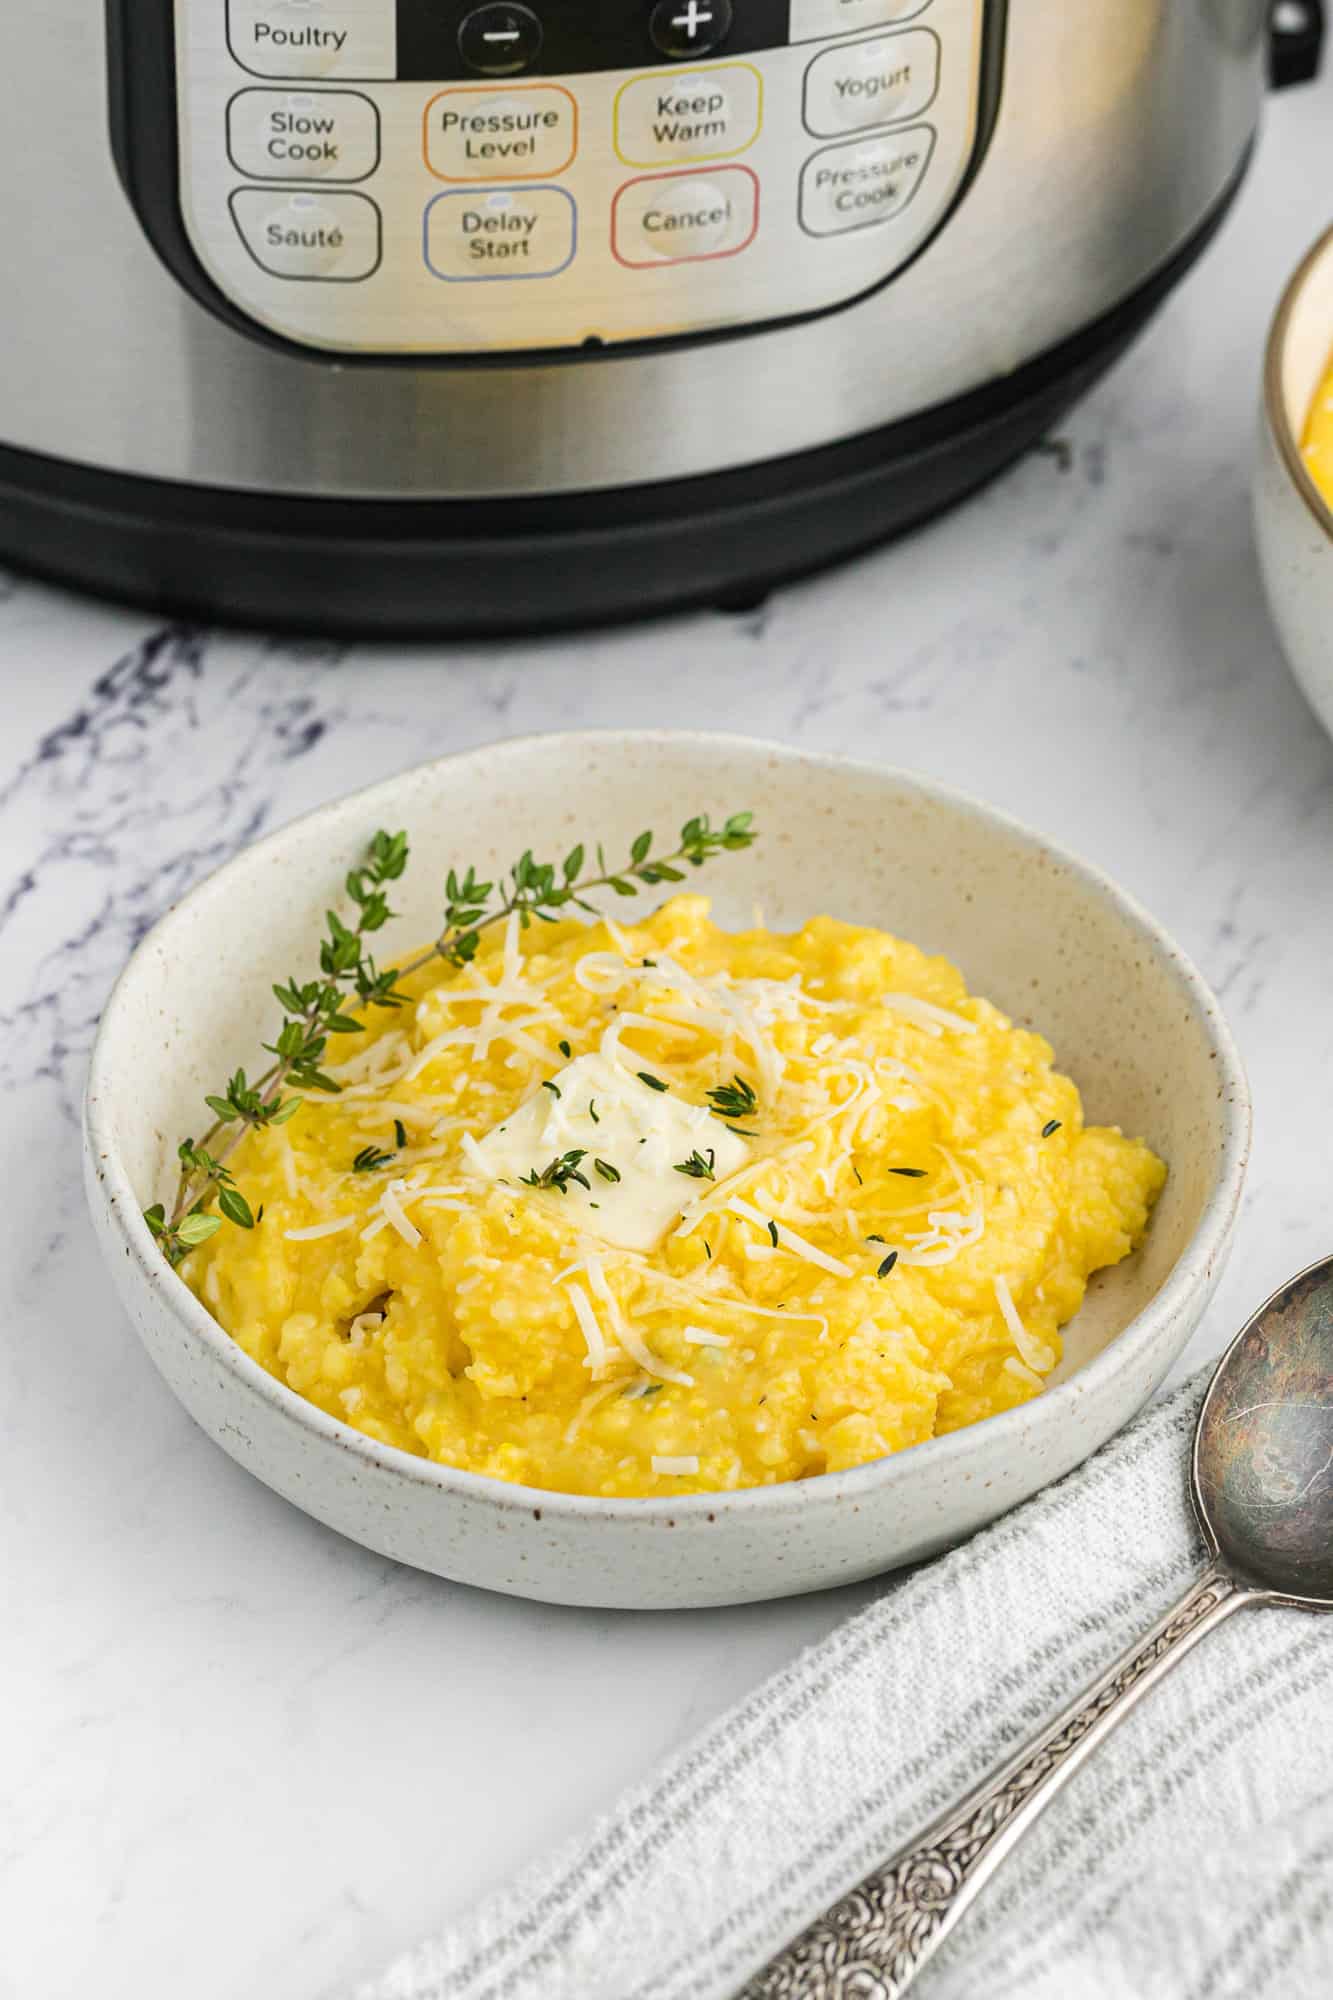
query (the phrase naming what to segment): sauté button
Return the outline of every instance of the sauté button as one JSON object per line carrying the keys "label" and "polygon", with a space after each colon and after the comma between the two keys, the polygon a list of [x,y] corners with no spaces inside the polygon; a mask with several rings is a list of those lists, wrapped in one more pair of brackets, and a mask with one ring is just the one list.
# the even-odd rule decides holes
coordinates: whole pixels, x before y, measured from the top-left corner
{"label": "saut\u00e9 button", "polygon": [[806,74],[804,118],[808,130],[817,136],[835,137],[847,132],[919,117],[934,99],[939,84],[940,44],[934,33],[924,27],[824,50],[811,64]]}
{"label": "saut\u00e9 button", "polygon": [[613,209],[612,234],[614,255],[624,264],[640,268],[736,255],[754,239],[758,223],[758,181],[747,168],[722,168],[712,173],[649,176],[629,183],[618,192]]}
{"label": "saut\u00e9 button", "polygon": [[759,71],[750,64],[732,63],[695,71],[672,71],[630,80],[618,93],[615,105],[615,145],[621,158],[632,165],[709,160],[734,155],[747,149],[759,134],[762,112],[762,84]]}
{"label": "saut\u00e9 button", "polygon": [[668,57],[682,59],[703,55],[721,46],[730,32],[733,16],[731,0],[658,0],[652,11],[649,22],[649,33],[655,47]]}
{"label": "saut\u00e9 button", "polygon": [[824,39],[885,26],[910,19],[924,12],[932,0],[791,0],[790,23],[790,38],[793,43]]}
{"label": "saut\u00e9 button", "polygon": [[234,222],[253,259],[267,272],[282,279],[353,282],[368,278],[378,267],[381,255],[381,218],[376,204],[364,195],[350,192],[294,193],[285,197],[271,189],[249,188],[236,190],[229,199]]}
{"label": "saut\u00e9 button", "polygon": [[392,79],[397,75],[397,0],[227,0],[228,40],[233,55],[242,66],[265,77],[301,79],[338,75],[351,78]]}
{"label": "saut\u00e9 button", "polygon": [[481,5],[465,16],[458,29],[458,47],[464,64],[478,73],[494,76],[512,75],[529,68],[539,55],[544,40],[541,20],[529,7],[515,4],[496,3]]}
{"label": "saut\u00e9 button", "polygon": [[233,164],[245,175],[270,179],[357,181],[374,173],[380,158],[379,112],[372,100],[357,91],[294,92],[254,88],[239,91],[229,104],[227,114],[228,151]]}
{"label": "saut\u00e9 button", "polygon": [[530,84],[495,90],[470,85],[439,93],[427,106],[425,121],[426,161],[432,172],[447,180],[487,180],[555,175],[570,165],[577,149],[578,110],[574,97],[560,85]]}
{"label": "saut\u00e9 button", "polygon": [[822,149],[803,168],[800,190],[800,222],[809,235],[820,236],[839,234],[891,220],[908,206],[928,169],[937,136],[928,124],[881,137],[867,138]]}
{"label": "saut\u00e9 button", "polygon": [[551,277],[568,266],[576,252],[577,218],[574,200],[560,187],[531,187],[448,192],[435,197],[426,210],[425,254],[428,267],[436,276],[449,281],[477,282]]}

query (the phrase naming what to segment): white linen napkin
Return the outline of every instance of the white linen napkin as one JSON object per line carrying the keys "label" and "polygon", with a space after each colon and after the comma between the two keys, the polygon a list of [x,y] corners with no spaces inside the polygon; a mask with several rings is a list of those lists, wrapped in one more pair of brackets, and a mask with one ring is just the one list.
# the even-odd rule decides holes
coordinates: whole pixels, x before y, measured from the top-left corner
{"label": "white linen napkin", "polygon": [[[885,1586],[882,1598],[766,1684],[631,1793],[597,1826],[362,1989],[358,2000],[727,2000],[761,1963],[1050,1718],[1168,1606],[1204,1559],[1185,1488],[1188,1449],[1204,1376],[1156,1405],[1088,1464],[949,1555]],[[1333,1617],[1247,1606],[1206,1637],[1126,1720],[1030,1832],[918,1982],[925,2000],[1326,2000],[1333,1988]]]}

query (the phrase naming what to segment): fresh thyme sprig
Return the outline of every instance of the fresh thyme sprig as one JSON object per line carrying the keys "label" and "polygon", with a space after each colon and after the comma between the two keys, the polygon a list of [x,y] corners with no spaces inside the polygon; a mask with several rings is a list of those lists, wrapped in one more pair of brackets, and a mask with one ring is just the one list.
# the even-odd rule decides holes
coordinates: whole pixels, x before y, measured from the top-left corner
{"label": "fresh thyme sprig", "polygon": [[711,1180],[715,1178],[715,1149],[708,1148],[706,1156],[696,1149],[684,1162],[674,1164],[674,1170],[682,1175],[702,1180]]}
{"label": "fresh thyme sprig", "polygon": [[447,876],[444,926],[434,945],[402,969],[401,977],[422,969],[437,958],[460,967],[475,959],[482,932],[516,914],[525,930],[535,918],[545,922],[558,921],[558,912],[571,904],[593,915],[600,914],[586,897],[604,887],[623,897],[635,897],[642,887],[685,881],[685,866],[698,868],[715,855],[747,849],[758,837],[751,812],[731,815],[715,828],[707,815],[695,815],[683,824],[675,849],[651,859],[655,835],[642,831],[632,842],[628,861],[618,869],[608,868],[602,844],[596,844],[597,873],[584,875],[587,846],[579,842],[560,863],[538,863],[527,849],[502,883],[478,880],[472,867],[461,877],[452,869]]}
{"label": "fresh thyme sprig", "polygon": [[[365,1023],[345,1011],[348,1005],[391,1007],[401,1004],[395,971],[380,972],[365,942],[392,917],[385,885],[402,877],[409,853],[406,833],[379,831],[370,844],[364,864],[348,873],[344,886],[357,914],[353,927],[329,910],[319,956],[320,977],[299,984],[294,978],[272,988],[285,1013],[274,1041],[263,1046],[275,1061],[253,1082],[238,1068],[221,1094],[205,1096],[215,1120],[198,1144],[188,1138],[178,1150],[181,1167],[175,1199],[169,1212],[161,1203],[145,1212],[145,1220],[173,1265],[217,1231],[223,1217],[248,1230],[256,1221],[225,1164],[247,1130],[283,1124],[300,1108],[307,1090],[334,1094],[341,1088],[321,1067],[331,1036],[361,1032]],[[205,1213],[215,1199],[219,1215]]]}
{"label": "fresh thyme sprig", "polygon": [[283,1124],[299,1109],[307,1092],[335,1094],[342,1088],[323,1066],[331,1036],[363,1032],[365,1010],[405,1004],[401,981],[438,960],[459,969],[475,959],[483,932],[516,915],[525,930],[534,918],[553,923],[568,905],[598,915],[588,896],[600,888],[631,898],[642,888],[677,882],[718,854],[746,849],[758,838],[752,814],[744,811],[714,827],[707,815],[694,815],[683,824],[676,847],[653,857],[654,834],[645,830],[634,839],[624,866],[609,869],[602,846],[596,845],[597,871],[584,875],[586,847],[578,843],[561,863],[540,863],[526,850],[502,882],[480,880],[474,866],[448,872],[443,927],[431,948],[403,966],[380,971],[366,943],[391,917],[386,885],[402,877],[409,855],[406,833],[376,832],[362,865],[349,873],[344,884],[356,916],[350,924],[329,910],[319,957],[319,977],[273,987],[284,1016],[274,1041],[263,1046],[274,1061],[254,1080],[238,1067],[221,1092],[205,1097],[214,1120],[198,1143],[189,1138],[179,1147],[180,1175],[172,1206],[159,1203],[145,1211],[145,1220],[172,1266],[215,1233],[224,1218],[249,1229],[259,1220],[237,1188],[226,1162],[248,1130]]}
{"label": "fresh thyme sprig", "polygon": [[590,1192],[590,1183],[579,1168],[586,1155],[586,1149],[572,1149],[564,1154],[556,1157],[541,1171],[534,1170],[521,1178],[522,1184],[566,1194],[571,1183],[579,1185]]}
{"label": "fresh thyme sprig", "polygon": [[[752,1086],[737,1074],[731,1082],[706,1092],[712,1113],[735,1130],[739,1129],[733,1121],[752,1118],[757,1108],[757,1099]],[[740,1136],[756,1136],[751,1132],[742,1132]]]}

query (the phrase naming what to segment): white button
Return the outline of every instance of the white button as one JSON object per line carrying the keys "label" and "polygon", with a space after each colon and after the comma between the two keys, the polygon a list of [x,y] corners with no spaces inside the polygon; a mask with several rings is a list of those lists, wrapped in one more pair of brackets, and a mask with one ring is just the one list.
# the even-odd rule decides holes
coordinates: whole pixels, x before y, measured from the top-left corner
{"label": "white button", "polygon": [[904,210],[921,184],[934,150],[936,135],[932,127],[924,125],[890,135],[829,147],[814,155],[802,170],[800,194],[800,218],[803,229],[816,237],[838,234],[890,220]]}
{"label": "white button", "polygon": [[723,168],[715,173],[653,176],[630,182],[617,195],[613,211],[613,251],[623,264],[640,267],[734,255],[748,245],[756,234],[758,219],[758,180],[747,168]]}
{"label": "white button", "polygon": [[762,116],[762,85],[759,72],[750,64],[725,64],[702,70],[665,72],[629,81],[618,93],[615,109],[616,151],[628,165],[711,160],[734,155],[748,148],[759,134]]}
{"label": "white button", "polygon": [[578,108],[572,94],[558,85],[532,85],[499,90],[474,88],[448,89],[432,99],[426,110],[426,161],[432,172],[448,180],[487,180],[555,176],[569,166],[577,149]]}
{"label": "white button", "polygon": [[486,281],[550,277],[572,262],[576,247],[577,225],[574,200],[559,188],[500,189],[440,194],[429,205],[426,215],[426,262],[438,277],[453,281]]}
{"label": "white button", "polygon": [[369,277],[378,267],[381,253],[381,223],[377,205],[363,195],[348,192],[296,193],[284,197],[269,189],[239,189],[229,198],[234,221],[253,258],[271,275],[290,280],[330,280],[348,283]]}
{"label": "white button", "polygon": [[845,132],[918,117],[932,101],[938,88],[940,51],[937,37],[927,29],[916,29],[837,47],[818,55],[807,70],[805,90],[805,124],[815,136],[837,136]]}
{"label": "white button", "polygon": [[228,39],[233,56],[242,66],[260,76],[279,78],[316,78],[328,76],[373,79],[394,79],[397,69],[397,0],[228,0]]}
{"label": "white button", "polygon": [[909,19],[925,11],[931,0],[791,0],[790,25],[790,40],[794,43],[831,38],[840,35],[886,26]]}
{"label": "white button", "polygon": [[379,113],[372,100],[360,93],[347,91],[289,92],[256,88],[239,91],[228,106],[228,151],[233,164],[247,176],[270,179],[357,181],[374,173],[380,158]]}

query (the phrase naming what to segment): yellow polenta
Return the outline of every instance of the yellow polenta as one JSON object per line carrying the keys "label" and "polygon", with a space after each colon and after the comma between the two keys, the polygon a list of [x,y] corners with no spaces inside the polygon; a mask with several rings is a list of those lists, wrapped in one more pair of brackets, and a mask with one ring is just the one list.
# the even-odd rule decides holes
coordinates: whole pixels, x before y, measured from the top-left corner
{"label": "yellow polenta", "polygon": [[[820,916],[795,935],[721,932],[701,898],[680,895],[634,928],[564,924],[510,933],[466,970],[415,975],[410,1008],[377,1014],[366,1036],[339,1042],[341,1096],[309,1100],[287,1125],[248,1135],[234,1161],[238,1184],[263,1218],[252,1234],[228,1227],[189,1257],[185,1276],[244,1350],[304,1397],[377,1440],[463,1469],[550,1489],[609,1497],[737,1489],[850,1468],[1023,1403],[1041,1392],[1091,1272],[1125,1257],[1139,1241],[1166,1170],[1144,1145],[1083,1123],[1077,1088],[1053,1068],[1052,1049],[968,991],[954,967],[890,936]],[[495,1169],[487,1135],[576,1115],[557,1079],[589,1074],[582,1057],[605,1063],[692,1126],[696,1141],[653,1182],[671,1214],[651,1248],[627,1249],[609,1240],[634,1128],[589,1100],[607,1149],[564,1147],[580,1180],[534,1187]],[[708,1134],[745,1163],[724,1173]],[[720,1088],[729,1126],[709,1105]]]}
{"label": "yellow polenta", "polygon": [[1315,483],[1329,507],[1333,510],[1333,356],[1311,407],[1302,446],[1304,460]]}

